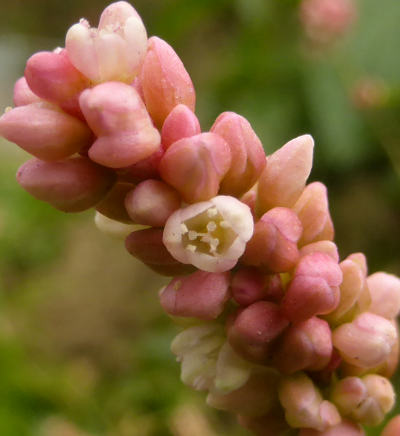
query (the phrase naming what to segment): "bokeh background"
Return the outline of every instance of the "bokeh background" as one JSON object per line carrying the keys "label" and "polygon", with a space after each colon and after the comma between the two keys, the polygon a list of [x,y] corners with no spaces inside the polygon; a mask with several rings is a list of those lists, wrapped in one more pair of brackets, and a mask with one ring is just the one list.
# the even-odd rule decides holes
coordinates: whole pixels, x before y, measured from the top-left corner
{"label": "bokeh background", "polygon": [[[92,212],[75,215],[62,214],[28,196],[15,182],[16,168],[28,158],[24,152],[0,138],[0,436],[187,436],[246,435],[230,417],[207,408],[202,394],[194,393],[179,382],[179,368],[169,350],[170,341],[177,331],[158,306],[157,291],[165,281],[140,265],[125,251],[122,242],[109,239],[94,228]],[[330,205],[342,258],[353,252],[362,251],[368,256],[370,271],[385,270],[400,276],[400,2],[396,0],[358,0],[357,19],[345,35],[329,44],[318,44],[308,41],[299,20],[299,0],[136,0],[134,5],[142,16],[150,35],[157,35],[168,41],[181,57],[194,82],[197,93],[197,111],[203,130],[208,130],[218,114],[225,110],[236,111],[249,119],[269,154],[293,137],[310,132],[316,140],[315,161],[311,179],[322,181],[328,186]],[[26,59],[35,52],[63,46],[66,29],[84,16],[94,25],[107,2],[102,0],[2,0],[0,6],[0,107],[12,106],[12,85],[22,75]]]}

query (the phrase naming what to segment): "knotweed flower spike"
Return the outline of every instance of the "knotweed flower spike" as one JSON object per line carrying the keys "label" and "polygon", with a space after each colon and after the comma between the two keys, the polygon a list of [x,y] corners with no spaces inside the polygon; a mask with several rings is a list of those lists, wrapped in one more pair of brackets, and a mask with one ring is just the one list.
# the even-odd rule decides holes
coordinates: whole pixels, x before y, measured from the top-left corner
{"label": "knotweed flower spike", "polygon": [[[189,75],[174,49],[158,37],[148,38],[142,21],[132,6],[122,1],[107,6],[96,30],[83,19],[68,30],[65,48],[35,54],[28,60],[24,76],[17,81],[14,90],[15,109],[8,109],[0,119],[0,134],[33,155],[17,172],[18,183],[33,196],[65,212],[78,212],[94,207],[96,226],[103,232],[125,240],[127,251],[158,273],[172,277],[159,294],[161,306],[172,319],[186,319],[186,327],[173,339],[172,350],[181,364],[181,381],[195,389],[206,391],[209,406],[236,414],[239,423],[258,436],[364,436],[363,425],[380,425],[396,400],[389,379],[397,367],[399,342],[396,318],[400,310],[400,279],[384,272],[368,274],[366,256],[356,252],[341,260],[334,239],[334,228],[329,210],[327,189],[321,182],[306,183],[312,167],[314,142],[310,134],[295,138],[268,156],[247,119],[230,111],[219,115],[209,131],[202,131],[195,113],[195,91]],[[350,0],[304,0],[300,9],[309,36],[318,36],[323,29],[332,35],[342,33],[354,16]],[[383,436],[400,435],[399,416],[384,429]]]}

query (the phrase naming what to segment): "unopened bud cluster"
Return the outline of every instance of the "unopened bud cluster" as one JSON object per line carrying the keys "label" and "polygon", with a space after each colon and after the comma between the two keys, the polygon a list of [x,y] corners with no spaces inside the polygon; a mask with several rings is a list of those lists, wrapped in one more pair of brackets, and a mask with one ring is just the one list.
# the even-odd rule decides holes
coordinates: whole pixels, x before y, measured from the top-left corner
{"label": "unopened bud cluster", "polygon": [[35,197],[67,213],[96,208],[95,224],[106,233],[124,238],[128,252],[157,272],[174,278],[160,292],[160,302],[166,313],[187,327],[173,340],[172,349],[181,363],[181,381],[195,389],[207,391],[207,404],[236,414],[240,423],[257,435],[363,435],[362,425],[378,425],[394,405],[394,391],[388,379],[394,372],[398,362],[398,332],[395,319],[400,310],[400,279],[387,273],[368,274],[365,256],[359,252],[340,260],[335,242],[326,188],[321,182],[306,183],[312,167],[314,140],[308,135],[297,137],[266,158],[262,144],[246,119],[232,112],[221,113],[209,131],[202,132],[195,110],[195,91],[189,75],[172,47],[158,37],[147,38],[145,27],[133,6],[119,1],[104,9],[98,28],[92,28],[85,19],[68,29],[65,48],[34,54],[27,63],[24,77],[17,81],[14,91],[15,106],[0,117],[0,134],[35,156],[18,170],[17,178],[22,187]]}

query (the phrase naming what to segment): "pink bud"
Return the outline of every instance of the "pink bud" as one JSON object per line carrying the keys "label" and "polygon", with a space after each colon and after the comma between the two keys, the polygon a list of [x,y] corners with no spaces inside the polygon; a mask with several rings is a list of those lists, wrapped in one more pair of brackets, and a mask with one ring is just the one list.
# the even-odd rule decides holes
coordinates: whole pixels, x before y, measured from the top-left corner
{"label": "pink bud", "polygon": [[231,326],[228,329],[228,341],[236,352],[244,358],[253,362],[260,363],[267,363],[271,357],[272,347],[276,340],[288,326],[288,320],[281,315],[279,308],[276,304],[264,301],[259,301],[249,306],[238,311]]}
{"label": "pink bud", "polygon": [[261,416],[269,412],[272,408],[276,406],[278,402],[277,393],[277,389],[279,377],[276,371],[269,368],[259,368],[253,370],[248,381],[244,386],[225,395],[212,391],[207,395],[207,404],[214,408],[253,417]]}
{"label": "pink bud", "polygon": [[25,77],[21,77],[21,78],[17,80],[14,86],[14,93],[13,100],[15,106],[21,106],[28,105],[32,103],[42,102],[42,99],[34,93],[30,88],[26,81]]}
{"label": "pink bud", "polygon": [[243,195],[240,199],[242,202],[249,206],[250,209],[254,218],[257,219],[256,212],[257,190],[258,184],[256,183],[252,188]]}
{"label": "pink bud", "polygon": [[62,49],[51,52],[40,52],[35,54],[28,59],[25,71],[25,77],[29,86],[35,94],[44,99],[59,105],[62,109],[71,114],[77,116],[81,116],[81,111],[79,105],[79,94],[90,85],[89,80],[78,71],[72,64],[65,49]]}
{"label": "pink bud", "polygon": [[257,209],[260,216],[270,209],[277,206],[292,207],[302,192],[311,170],[312,164],[314,141],[310,135],[304,135],[290,141],[274,153],[268,159],[268,164],[261,175],[258,187],[258,204]]}
{"label": "pink bud", "polygon": [[179,263],[177,260],[172,257],[165,247],[162,240],[163,234],[163,230],[161,229],[150,228],[148,229],[134,231],[126,238],[125,243],[126,248],[129,253],[144,263],[159,274],[170,276],[183,275],[193,271],[193,267]]}
{"label": "pink bud", "polygon": [[346,32],[355,19],[355,5],[353,0],[303,0],[300,9],[300,18],[307,36],[313,41],[319,43],[328,43]]}
{"label": "pink bud", "polygon": [[267,211],[255,225],[254,234],[246,246],[246,250],[241,260],[245,265],[251,265],[263,268],[270,272],[286,272],[293,268],[298,260],[299,254],[297,246],[302,230],[301,224],[295,213],[288,208],[278,207]]}
{"label": "pink bud", "polygon": [[113,220],[128,223],[132,221],[125,208],[124,201],[127,193],[133,189],[134,185],[127,183],[117,182],[100,202],[96,206],[96,210],[105,216]]}
{"label": "pink bud", "polygon": [[162,129],[161,136],[163,148],[166,149],[175,142],[181,139],[197,135],[201,133],[201,130],[199,122],[196,116],[189,107],[183,104],[179,104],[172,109],[172,110],[166,118],[163,124]]}
{"label": "pink bud", "polygon": [[298,436],[365,436],[365,433],[361,427],[357,424],[347,420],[343,420],[342,422],[323,431],[319,431],[311,429],[301,429]]}
{"label": "pink bud", "polygon": [[333,323],[339,323],[347,313],[351,310],[358,300],[365,286],[365,276],[362,267],[357,263],[348,258],[339,264],[343,274],[343,280],[340,286],[340,302],[336,309],[327,316],[328,320]]}
{"label": "pink bud", "polygon": [[63,112],[56,107],[47,103],[33,103],[31,104],[17,107],[6,112],[0,119],[0,135],[12,142],[14,142],[29,153],[41,159],[49,161],[60,160],[70,156],[76,153],[91,143],[93,139],[91,132],[84,123],[74,117]]}
{"label": "pink bud", "polygon": [[47,162],[36,159],[29,160],[19,168],[17,175],[18,183],[33,196],[38,199],[49,203],[54,207],[65,212],[79,212],[90,208],[94,206],[101,200],[112,185],[115,179],[115,175],[109,170],[98,165],[83,157],[75,157],[63,161],[53,162]]}
{"label": "pink bud", "polygon": [[236,272],[232,278],[231,287],[232,296],[237,303],[243,306],[247,306],[260,300],[266,300],[278,302],[283,295],[283,289],[281,279],[279,274],[271,275],[267,275],[263,273],[255,267],[243,267]]}
{"label": "pink bud", "polygon": [[[391,378],[394,374],[397,368],[399,360],[399,342],[397,339],[395,343],[391,349],[389,354],[381,364],[373,368],[364,368],[350,364],[346,362],[342,362],[341,367],[341,374],[345,376],[362,376],[368,373],[375,373],[387,378]],[[396,330],[398,338],[398,330],[397,321],[390,321]]]}
{"label": "pink bud", "polygon": [[211,128],[210,131],[219,135],[224,138],[230,148],[232,159],[230,168],[221,183],[221,193],[234,196],[239,197],[251,188],[258,179],[266,165],[266,158],[262,144],[249,123],[244,117],[232,112],[223,112],[217,119]]}
{"label": "pink bud", "polygon": [[129,192],[125,199],[125,206],[128,213],[131,218],[135,223],[157,227],[163,226],[171,214],[181,206],[181,199],[178,193],[168,185],[161,181],[151,179],[142,182],[134,189]]}
{"label": "pink bud", "polygon": [[279,391],[279,398],[282,405],[285,410],[285,417],[290,426],[296,428],[309,428],[321,431],[327,430],[330,427],[339,424],[341,420],[340,416],[335,406],[328,401],[324,400],[321,394],[311,380],[304,373],[296,373],[298,374],[283,378],[280,384]]}
{"label": "pink bud", "polygon": [[387,83],[383,80],[384,79],[366,76],[360,78],[353,84],[351,92],[351,99],[356,108],[363,110],[368,110],[380,108],[386,104],[390,97],[390,89]]}
{"label": "pink bud", "polygon": [[274,354],[274,361],[279,370],[285,374],[291,374],[297,371],[305,370],[314,371],[320,370],[327,366],[330,360],[332,352],[332,346],[331,331],[327,321],[314,317],[292,326],[284,333],[277,346],[277,349]]}
{"label": "pink bud", "polygon": [[193,317],[205,320],[209,320],[216,319],[222,312],[226,303],[229,298],[229,282],[230,276],[228,272],[220,273],[210,273],[198,271],[188,276],[175,278],[164,288],[160,294],[160,301],[163,308],[167,313],[174,316]]}
{"label": "pink bud", "polygon": [[378,272],[371,275],[367,278],[367,283],[371,298],[371,306],[369,311],[388,319],[392,319],[396,318],[400,310],[400,279],[393,275],[382,272]]}
{"label": "pink bud", "polygon": [[89,23],[82,19],[68,30],[66,37],[66,49],[73,65],[88,78],[93,82],[97,83],[115,80],[130,83],[137,74],[142,63],[147,49],[147,37],[146,30],[141,19],[133,7],[128,2],[120,1],[108,6],[103,12],[101,16],[98,29],[90,27]]}
{"label": "pink bud", "polygon": [[225,141],[219,136],[213,133],[204,133],[188,138],[184,138],[171,145],[167,150],[161,160],[159,168],[161,176],[164,180],[175,188],[182,196],[187,203],[195,203],[201,201],[208,200],[218,194],[221,180],[226,173],[230,166],[231,158],[229,147]]}
{"label": "pink bud", "polygon": [[335,262],[339,262],[339,256],[338,249],[335,243],[331,241],[325,240],[323,241],[319,241],[305,245],[300,250],[300,256],[302,257],[309,254],[313,253],[318,252],[324,253],[330,256]]}
{"label": "pink bud", "polygon": [[140,77],[145,100],[146,106],[155,124],[160,128],[168,115],[177,104],[185,104],[193,113],[195,110],[195,91],[191,79],[182,62],[171,46],[161,39],[154,36],[148,40],[148,50],[141,70]]}
{"label": "pink bud", "polygon": [[393,418],[392,418],[384,428],[381,434],[381,436],[398,436],[400,433],[400,415],[397,415]]}
{"label": "pink bud", "polygon": [[338,306],[340,296],[339,289],[342,279],[342,272],[338,264],[328,254],[315,252],[301,258],[297,266],[282,303],[282,309],[285,316],[293,322],[301,322],[315,315],[330,313]]}
{"label": "pink bud", "polygon": [[326,187],[321,182],[315,182],[307,185],[294,206],[293,209],[297,214],[303,226],[303,233],[299,243],[300,246],[306,245],[321,240],[333,240],[334,232],[332,221],[329,213],[327,193]]}
{"label": "pink bud", "polygon": [[121,180],[128,182],[134,183],[138,183],[144,181],[148,179],[155,179],[159,178],[159,170],[158,172],[159,163],[164,153],[162,146],[159,149],[148,157],[136,163],[125,168],[118,169],[117,172]]}
{"label": "pink bud", "polygon": [[160,136],[158,132],[153,126],[145,107],[137,92],[132,86],[117,82],[108,82],[86,90],[80,95],[80,103],[82,111],[89,125],[98,138],[89,150],[89,155],[91,159],[98,163],[111,168],[122,168],[136,163],[150,156],[160,148]]}
{"label": "pink bud", "polygon": [[384,377],[374,374],[370,374],[361,378],[355,377],[347,377],[339,381],[334,387],[332,394],[332,400],[338,408],[342,414],[361,424],[375,426],[381,423],[386,415],[393,407],[395,395],[393,388],[389,381]]}
{"label": "pink bud", "polygon": [[334,330],[332,336],[334,345],[345,361],[353,365],[364,368],[372,368],[383,363],[390,354],[393,347],[398,339],[397,330],[390,321],[380,316],[371,313],[365,312],[356,317],[351,323],[342,324]]}
{"label": "pink bud", "polygon": [[172,256],[180,262],[186,264],[191,264],[202,270],[210,272],[222,272],[232,269],[244,251],[247,242],[253,234],[253,219],[249,208],[234,197],[224,196],[217,196],[206,202],[197,203],[178,210],[171,215],[165,224],[163,242]]}

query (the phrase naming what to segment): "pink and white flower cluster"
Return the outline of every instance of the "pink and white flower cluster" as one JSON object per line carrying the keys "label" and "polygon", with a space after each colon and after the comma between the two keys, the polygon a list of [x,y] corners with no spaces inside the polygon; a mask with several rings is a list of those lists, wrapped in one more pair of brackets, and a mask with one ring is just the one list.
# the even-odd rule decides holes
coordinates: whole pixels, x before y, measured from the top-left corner
{"label": "pink and white flower cluster", "polygon": [[18,170],[17,178],[22,187],[35,197],[67,213],[96,208],[96,225],[107,233],[124,237],[127,250],[155,271],[174,278],[160,292],[160,302],[166,313],[186,326],[173,341],[172,349],[181,363],[181,381],[195,389],[207,391],[207,404],[236,414],[240,423],[257,435],[342,436],[363,435],[362,425],[378,425],[394,405],[394,392],[389,380],[398,363],[398,331],[395,319],[400,311],[400,279],[384,272],[368,275],[365,255],[357,252],[341,260],[334,239],[334,229],[329,211],[326,187],[321,182],[306,183],[312,167],[314,141],[310,135],[297,137],[266,158],[262,144],[247,120],[234,112],[221,113],[209,131],[202,132],[196,115],[194,86],[179,57],[166,42],[156,37],[147,38],[146,30],[137,12],[127,2],[116,2],[104,9],[97,30],[83,20],[68,29],[65,48],[34,54],[27,62],[24,77],[17,81],[14,91],[15,106],[0,117],[0,134],[35,156]]}

